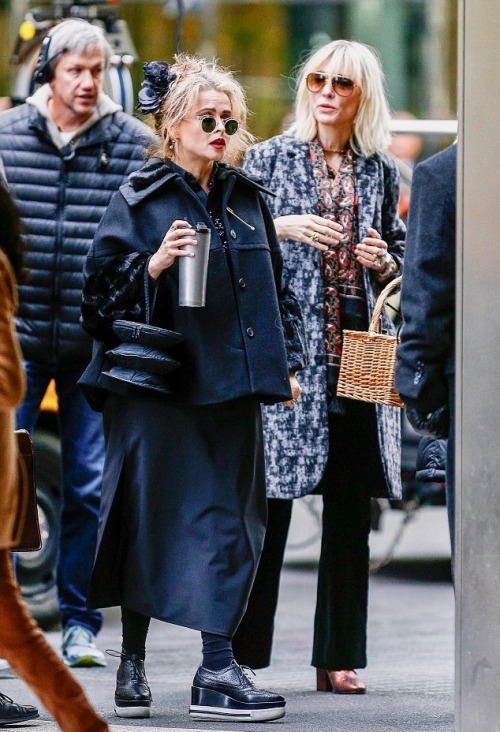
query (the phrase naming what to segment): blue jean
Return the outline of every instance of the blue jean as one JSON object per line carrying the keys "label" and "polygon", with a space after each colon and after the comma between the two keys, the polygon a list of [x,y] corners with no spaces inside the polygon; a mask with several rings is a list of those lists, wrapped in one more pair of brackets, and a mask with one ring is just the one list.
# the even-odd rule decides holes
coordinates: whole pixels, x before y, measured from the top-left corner
{"label": "blue jean", "polygon": [[95,553],[104,452],[104,441],[101,414],[91,411],[77,383],[86,365],[84,362],[67,362],[57,367],[32,361],[25,361],[27,388],[25,400],[16,411],[17,429],[24,428],[33,434],[42,399],[50,380],[54,378],[59,402],[58,418],[62,457],[63,500],[60,521],[60,539],[57,572],[58,592],[63,628],[77,624],[86,627],[95,634],[100,630],[102,623],[102,613],[87,607],[86,596]]}

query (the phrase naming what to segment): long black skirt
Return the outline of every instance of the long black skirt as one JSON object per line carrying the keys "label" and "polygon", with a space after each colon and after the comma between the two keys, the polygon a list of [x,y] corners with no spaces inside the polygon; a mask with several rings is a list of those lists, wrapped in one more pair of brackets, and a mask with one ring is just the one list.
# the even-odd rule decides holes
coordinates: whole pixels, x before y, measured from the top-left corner
{"label": "long black skirt", "polygon": [[180,406],[153,397],[127,398],[112,394],[107,398],[104,410],[106,448],[97,551],[89,594],[89,605],[96,607],[120,605],[155,618],[195,629],[232,636],[244,613],[262,549],[267,515],[265,491],[265,477],[260,406],[253,398],[208,406]]}

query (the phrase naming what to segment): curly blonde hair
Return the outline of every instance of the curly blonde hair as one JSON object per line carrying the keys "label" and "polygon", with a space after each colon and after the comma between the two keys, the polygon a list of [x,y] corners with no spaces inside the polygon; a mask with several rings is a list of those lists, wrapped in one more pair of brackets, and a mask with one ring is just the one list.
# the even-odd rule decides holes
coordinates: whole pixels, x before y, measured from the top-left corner
{"label": "curly blonde hair", "polygon": [[156,132],[162,141],[148,150],[147,157],[162,157],[175,161],[175,131],[183,120],[187,117],[195,106],[201,92],[212,89],[227,95],[231,106],[231,115],[241,123],[237,133],[230,137],[223,159],[232,164],[240,164],[246,150],[255,140],[246,127],[248,112],[244,90],[231,71],[220,66],[215,62],[181,53],[175,55],[170,70],[176,77],[162,101],[159,112],[154,115]]}

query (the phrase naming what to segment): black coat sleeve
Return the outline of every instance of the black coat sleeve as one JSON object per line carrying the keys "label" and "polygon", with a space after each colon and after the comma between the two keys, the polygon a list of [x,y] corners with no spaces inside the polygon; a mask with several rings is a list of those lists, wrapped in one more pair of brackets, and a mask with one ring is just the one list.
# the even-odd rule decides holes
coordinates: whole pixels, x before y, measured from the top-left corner
{"label": "black coat sleeve", "polygon": [[400,344],[397,351],[396,387],[405,401],[423,412],[435,410],[447,401],[445,378],[453,357],[455,313],[455,274],[456,150],[448,150],[416,167],[413,179],[405,256],[405,270],[402,289],[402,304],[403,324]]}
{"label": "black coat sleeve", "polygon": [[112,323],[119,318],[141,322],[147,322],[150,300],[154,286],[148,275],[147,266],[151,253],[147,251],[135,251],[133,242],[141,242],[140,232],[135,231],[134,221],[128,206],[119,192],[113,198],[99,226],[84,266],[84,281],[81,312],[82,327],[96,340],[106,340],[110,337]]}

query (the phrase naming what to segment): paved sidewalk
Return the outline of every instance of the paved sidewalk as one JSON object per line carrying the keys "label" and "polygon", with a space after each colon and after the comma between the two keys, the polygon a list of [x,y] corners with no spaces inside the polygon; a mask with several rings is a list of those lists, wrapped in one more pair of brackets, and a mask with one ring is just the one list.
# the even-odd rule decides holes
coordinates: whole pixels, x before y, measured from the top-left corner
{"label": "paved sidewalk", "polygon": [[[154,621],[148,642],[147,671],[154,699],[154,716],[149,720],[120,720],[113,713],[112,703],[117,660],[110,657],[106,669],[80,669],[75,672],[99,712],[114,730],[121,732],[192,730],[199,732],[210,730],[261,732],[272,724],[284,732],[316,732],[323,730],[358,732],[453,732],[453,591],[449,582],[418,580],[394,572],[375,575],[371,580],[369,628],[369,665],[361,674],[368,687],[366,696],[346,696],[315,692],[315,672],[310,666],[316,573],[314,569],[286,568],[283,577],[272,667],[257,672],[256,684],[283,693],[287,700],[287,714],[284,719],[270,723],[209,723],[192,721],[187,714],[191,681],[201,657],[199,633]],[[106,622],[99,639],[100,648],[120,649],[120,627],[118,610],[106,611]],[[0,679],[0,691],[20,702],[37,704],[37,699],[20,679]],[[47,732],[58,730],[45,710],[41,709],[41,721],[8,728]],[[60,643],[60,632],[46,634],[57,649]],[[429,568],[418,565],[421,574],[428,576]]]}

